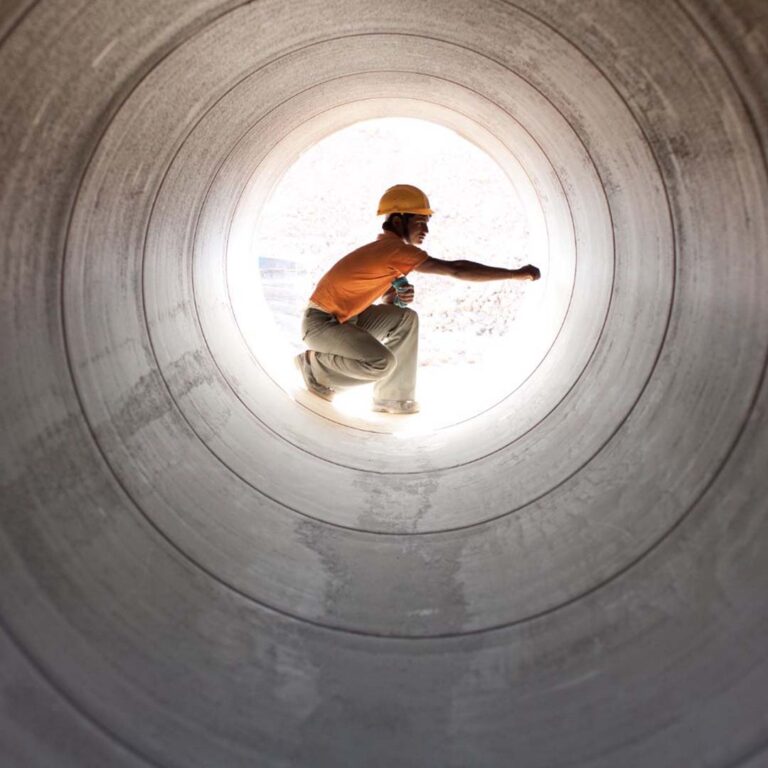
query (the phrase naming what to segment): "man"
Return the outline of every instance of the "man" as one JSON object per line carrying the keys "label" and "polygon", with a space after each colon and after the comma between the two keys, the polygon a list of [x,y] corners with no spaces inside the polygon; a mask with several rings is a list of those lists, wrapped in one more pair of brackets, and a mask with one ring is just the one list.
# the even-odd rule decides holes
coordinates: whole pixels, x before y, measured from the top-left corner
{"label": "man", "polygon": [[411,185],[396,185],[386,191],[379,202],[378,215],[386,215],[382,234],[374,241],[348,254],[335,264],[319,281],[303,317],[302,334],[308,350],[296,357],[295,362],[309,391],[326,400],[332,400],[337,391],[353,386],[374,382],[373,411],[410,415],[419,411],[415,396],[418,343],[418,315],[406,305],[414,300],[413,286],[408,285],[395,291],[392,283],[414,271],[449,276],[468,281],[513,280],[538,280],[541,272],[531,264],[516,270],[489,266],[465,260],[447,261],[430,257],[420,246],[428,233],[428,221],[433,212],[425,193]]}

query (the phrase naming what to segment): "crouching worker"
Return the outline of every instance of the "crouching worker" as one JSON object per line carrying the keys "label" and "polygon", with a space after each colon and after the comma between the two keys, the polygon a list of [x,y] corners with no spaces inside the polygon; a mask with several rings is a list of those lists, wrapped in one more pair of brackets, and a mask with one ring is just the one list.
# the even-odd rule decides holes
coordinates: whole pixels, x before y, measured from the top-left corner
{"label": "crouching worker", "polygon": [[530,264],[519,269],[497,268],[465,260],[447,261],[431,257],[420,247],[428,233],[428,222],[433,212],[425,193],[411,185],[396,185],[385,192],[379,204],[378,215],[386,215],[382,232],[376,240],[357,249],[342,258],[320,279],[306,309],[302,324],[303,339],[309,349],[296,357],[295,362],[309,391],[330,402],[338,391],[361,384],[373,383],[373,411],[410,415],[420,410],[415,398],[418,349],[418,315],[408,306],[414,299],[413,289],[404,278],[412,271],[444,275],[470,281],[513,280],[538,280],[540,271]]}

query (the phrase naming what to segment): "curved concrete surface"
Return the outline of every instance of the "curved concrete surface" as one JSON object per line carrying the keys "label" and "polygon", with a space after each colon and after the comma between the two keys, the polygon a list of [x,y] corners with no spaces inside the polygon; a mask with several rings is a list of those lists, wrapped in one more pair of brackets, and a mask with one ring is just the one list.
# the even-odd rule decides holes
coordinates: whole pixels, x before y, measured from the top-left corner
{"label": "curved concrete surface", "polygon": [[[768,766],[768,492],[766,248],[768,244],[766,13],[763,0],[440,2],[137,0],[130,2],[5,2],[0,10],[2,93],[2,516],[0,520],[0,748],[9,766]],[[373,427],[295,394],[263,347],[260,289],[235,280],[259,208],[297,153],[341,126],[383,113],[423,117],[453,127],[482,147],[520,184],[530,216],[548,233],[526,351],[524,375],[501,390],[492,407],[403,436],[396,418]]]}

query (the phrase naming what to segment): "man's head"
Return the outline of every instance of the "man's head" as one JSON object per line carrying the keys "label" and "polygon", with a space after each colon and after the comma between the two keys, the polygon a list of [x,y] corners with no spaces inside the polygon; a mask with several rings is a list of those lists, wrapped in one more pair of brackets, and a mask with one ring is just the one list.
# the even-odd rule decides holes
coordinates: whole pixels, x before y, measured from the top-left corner
{"label": "man's head", "polygon": [[433,212],[430,206],[428,198],[419,188],[409,185],[395,185],[387,190],[381,198],[377,213],[387,217],[382,225],[384,230],[393,232],[409,243],[417,245],[422,243],[428,232],[427,223]]}
{"label": "man's head", "polygon": [[419,214],[403,213],[404,214],[396,213],[389,215],[382,225],[383,230],[393,232],[410,244],[417,245],[421,245],[429,231],[428,226],[429,216]]}

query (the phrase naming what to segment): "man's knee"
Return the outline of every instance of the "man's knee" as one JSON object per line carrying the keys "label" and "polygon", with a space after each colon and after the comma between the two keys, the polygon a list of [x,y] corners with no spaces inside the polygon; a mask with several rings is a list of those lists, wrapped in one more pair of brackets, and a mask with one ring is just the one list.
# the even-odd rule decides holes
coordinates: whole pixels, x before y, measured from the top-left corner
{"label": "man's knee", "polygon": [[397,361],[395,355],[385,347],[377,356],[361,361],[367,371],[371,374],[372,378],[383,378],[390,374],[397,365]]}
{"label": "man's knee", "polygon": [[396,307],[392,307],[398,311],[398,324],[400,327],[411,328],[418,328],[419,317],[417,312],[409,307],[402,308]]}

